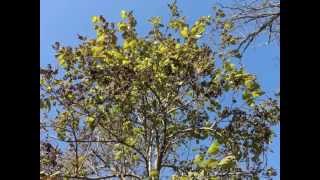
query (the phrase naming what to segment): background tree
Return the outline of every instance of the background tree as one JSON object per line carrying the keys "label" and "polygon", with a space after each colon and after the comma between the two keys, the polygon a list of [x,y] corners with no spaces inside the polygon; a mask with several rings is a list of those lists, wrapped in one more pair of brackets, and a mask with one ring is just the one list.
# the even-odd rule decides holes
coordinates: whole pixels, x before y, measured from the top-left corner
{"label": "background tree", "polygon": [[[94,16],[92,20],[97,37],[92,39],[80,36],[81,44],[76,47],[64,47],[57,43],[52,47],[56,50],[56,57],[60,65],[57,69],[50,66],[41,69],[41,92],[40,96],[41,114],[41,173],[43,177],[60,177],[82,179],[105,179],[109,178],[130,179],[166,179],[164,175],[169,175],[173,179],[212,179],[248,177],[253,178],[274,175],[273,169],[264,165],[264,155],[273,136],[271,127],[279,123],[279,101],[264,96],[256,77],[232,61],[238,54],[223,54],[221,49],[213,47],[199,41],[212,21],[211,16],[203,16],[190,26],[186,20],[174,2],[168,6],[171,13],[169,23],[162,23],[160,16],[151,18],[152,29],[147,37],[139,37],[135,28],[137,23],[132,12],[121,11],[122,20],[117,23],[108,22],[101,16]],[[223,46],[227,48],[237,44],[227,42]],[[224,26],[226,30],[231,29]]]}

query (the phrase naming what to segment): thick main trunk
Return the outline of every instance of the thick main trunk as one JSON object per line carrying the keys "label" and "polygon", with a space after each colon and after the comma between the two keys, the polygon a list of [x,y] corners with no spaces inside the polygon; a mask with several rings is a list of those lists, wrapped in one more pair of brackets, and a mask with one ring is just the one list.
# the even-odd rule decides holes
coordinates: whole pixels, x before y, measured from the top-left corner
{"label": "thick main trunk", "polygon": [[[159,144],[158,137],[153,137],[148,148],[148,173],[152,180],[159,180],[160,166],[160,161],[159,157],[160,153],[160,149]],[[151,134],[153,134],[156,132],[153,130],[152,129]],[[158,171],[157,172],[155,175],[154,171]],[[155,145],[154,143],[155,140]]]}

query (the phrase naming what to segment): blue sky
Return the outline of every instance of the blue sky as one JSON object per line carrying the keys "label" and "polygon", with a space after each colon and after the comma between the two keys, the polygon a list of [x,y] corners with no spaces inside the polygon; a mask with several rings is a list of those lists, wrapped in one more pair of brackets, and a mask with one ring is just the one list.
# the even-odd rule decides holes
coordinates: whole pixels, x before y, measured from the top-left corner
{"label": "blue sky", "polygon": [[[145,35],[150,26],[146,21],[153,16],[157,16],[168,17],[168,12],[167,4],[171,1],[165,0],[53,0],[41,0],[40,19],[40,52],[41,64],[56,63],[51,45],[58,40],[64,45],[78,45],[77,34],[94,37],[94,31],[91,22],[91,17],[95,15],[103,15],[109,21],[116,21],[120,20],[120,10],[133,10],[138,22],[138,32]],[[244,62],[249,72],[256,74],[264,90],[268,92],[274,92],[279,89],[280,75],[279,47],[276,45],[270,45],[268,46],[261,46],[249,49],[247,54],[244,57]],[[178,4],[184,15],[186,15],[189,22],[192,22],[201,16],[212,14],[212,7],[214,3],[229,3],[231,0],[211,0],[195,1],[197,0],[184,1],[180,0]],[[273,165],[276,169],[280,169],[280,155],[279,128],[275,128],[278,136],[274,141],[272,145],[273,152],[269,158],[269,163]]]}

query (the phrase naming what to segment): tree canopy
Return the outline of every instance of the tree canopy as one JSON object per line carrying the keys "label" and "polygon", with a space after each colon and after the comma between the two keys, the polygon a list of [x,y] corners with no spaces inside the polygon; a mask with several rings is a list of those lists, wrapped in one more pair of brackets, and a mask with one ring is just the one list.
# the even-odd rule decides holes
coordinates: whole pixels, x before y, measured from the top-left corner
{"label": "tree canopy", "polygon": [[[120,11],[121,21],[117,23],[109,22],[102,16],[92,16],[92,22],[97,35],[93,39],[79,35],[80,44],[75,47],[62,46],[59,42],[53,45],[59,65],[56,69],[50,65],[41,68],[40,96],[41,114],[41,174],[42,178],[55,177],[63,177],[67,179],[105,179],[109,178],[130,179],[172,179],[176,180],[193,179],[249,178],[257,179],[263,176],[269,177],[276,174],[273,169],[265,165],[265,154],[274,135],[272,127],[280,122],[279,115],[279,99],[265,96],[256,76],[247,72],[244,67],[236,63],[240,53],[226,53],[217,47],[213,47],[200,41],[216,21],[218,16],[202,16],[192,24],[188,24],[176,4],[169,4],[170,16],[169,22],[163,23],[161,17],[153,17],[148,21],[153,25],[147,36],[143,37],[136,32],[137,22],[132,11]],[[221,41],[225,48],[233,49],[242,42],[235,39],[225,39],[232,30],[232,23],[225,21],[221,27]]]}

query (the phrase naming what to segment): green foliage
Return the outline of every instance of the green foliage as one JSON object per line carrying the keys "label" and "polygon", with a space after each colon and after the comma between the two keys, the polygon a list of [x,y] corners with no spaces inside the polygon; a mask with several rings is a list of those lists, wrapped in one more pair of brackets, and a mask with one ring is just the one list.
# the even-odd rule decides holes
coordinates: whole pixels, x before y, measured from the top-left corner
{"label": "green foliage", "polygon": [[194,160],[194,162],[196,165],[200,165],[203,161],[204,159],[204,155],[197,155]]}
{"label": "green foliage", "polygon": [[95,118],[91,117],[87,117],[86,121],[87,125],[91,128],[94,126]]}
{"label": "green foliage", "polygon": [[226,169],[230,168],[234,166],[236,157],[234,155],[230,155],[225,157],[218,163],[218,167],[219,166],[223,168]]}
{"label": "green foliage", "polygon": [[155,27],[158,27],[162,25],[161,22],[161,20],[162,18],[158,16],[154,17],[153,17],[149,20],[151,24]]}
{"label": "green foliage", "polygon": [[122,19],[124,19],[128,18],[128,14],[129,15],[127,11],[123,10],[122,10],[120,14]]}
{"label": "green foliage", "polygon": [[213,143],[212,143],[207,152],[209,154],[213,155],[217,154],[219,150],[220,145],[217,141]]}
{"label": "green foliage", "polygon": [[152,177],[156,177],[160,174],[159,173],[158,171],[153,169],[153,170],[150,171],[150,176]]}

